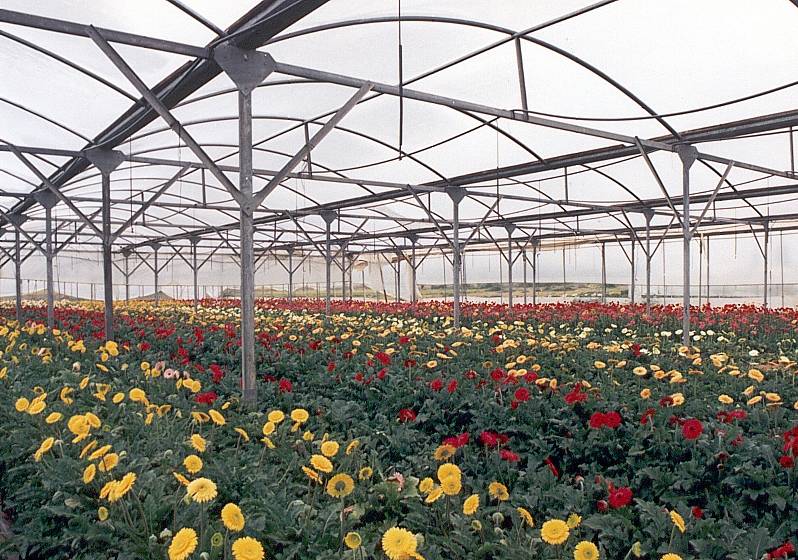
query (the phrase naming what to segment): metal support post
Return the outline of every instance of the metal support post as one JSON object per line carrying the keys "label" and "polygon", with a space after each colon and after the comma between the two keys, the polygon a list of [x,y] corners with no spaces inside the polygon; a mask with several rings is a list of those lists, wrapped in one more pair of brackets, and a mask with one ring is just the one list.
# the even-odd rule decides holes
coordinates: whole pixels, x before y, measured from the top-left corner
{"label": "metal support post", "polygon": [[528,293],[527,285],[527,252],[525,248],[522,251],[522,260],[523,282],[523,293],[524,305],[528,304],[527,303],[527,291]]}
{"label": "metal support post", "polygon": [[52,210],[58,201],[56,196],[48,190],[36,193],[35,199],[45,209],[45,244],[44,252],[46,267],[46,317],[48,329],[54,329],[54,289],[53,266],[54,251],[53,242]]}
{"label": "metal support post", "polygon": [[453,284],[453,320],[455,328],[459,328],[461,320],[460,298],[461,270],[461,259],[462,255],[460,246],[459,231],[460,226],[459,215],[459,205],[465,195],[462,189],[456,188],[451,188],[446,191],[453,203],[452,235],[452,239],[451,243],[453,252],[452,266],[453,270],[452,276]]}
{"label": "metal support post", "polygon": [[687,144],[677,146],[677,152],[682,162],[682,217],[683,239],[683,302],[682,341],[684,346],[689,346],[691,341],[690,332],[690,307],[691,289],[690,260],[690,244],[692,235],[690,225],[690,169],[696,160],[698,153],[694,147]]}
{"label": "metal support post", "polygon": [[768,308],[768,285],[769,261],[768,257],[769,249],[769,226],[768,222],[764,222],[764,230],[763,255],[764,260],[763,273],[763,307]]}
{"label": "metal support post", "polygon": [[130,300],[130,287],[129,280],[130,276],[129,267],[129,262],[130,252],[126,250],[127,251],[123,251],[124,261],[125,300],[128,301]]}
{"label": "metal support post", "polygon": [[153,267],[154,277],[154,300],[155,306],[159,305],[160,298],[159,291],[159,276],[160,268],[158,260],[158,252],[161,244],[154,243],[152,246],[154,253]]}
{"label": "metal support post", "polygon": [[651,220],[654,214],[652,210],[647,209],[644,213],[646,224],[646,244],[645,248],[646,268],[646,314],[650,316],[651,310],[651,262],[652,258],[650,242],[650,234]]}
{"label": "metal support post", "polygon": [[15,256],[14,260],[15,274],[15,299],[16,319],[18,323],[22,324],[22,289],[21,266],[21,255],[20,232],[19,230],[15,230]]}
{"label": "metal support post", "polygon": [[257,399],[257,388],[255,354],[255,282],[254,259],[254,215],[255,203],[253,195],[252,114],[251,92],[239,89],[238,99],[239,111],[239,162],[241,169],[239,176],[239,189],[241,193],[240,212],[240,303],[241,323],[242,381],[243,403],[250,408],[255,406]]}
{"label": "metal support post", "polygon": [[636,262],[635,258],[636,254],[636,248],[634,238],[634,232],[631,232],[632,237],[632,241],[630,247],[630,260],[631,274],[630,295],[631,303],[634,304],[636,303],[636,288],[635,284],[636,268]]}
{"label": "metal support post", "polygon": [[324,211],[320,214],[325,223],[325,271],[326,275],[325,292],[325,316],[328,320],[331,313],[331,266],[332,262],[331,243],[331,223],[335,220],[336,216],[335,212],[331,211]]}
{"label": "metal support post", "polygon": [[291,246],[287,251],[288,255],[288,303],[292,302],[293,298],[293,275],[295,271],[293,264],[293,254],[294,250]]}
{"label": "metal support post", "polygon": [[516,228],[513,224],[506,224],[505,228],[508,238],[507,258],[508,268],[508,309],[510,313],[512,313],[513,303],[513,268],[512,247],[513,245],[512,234]]}
{"label": "metal support post", "polygon": [[407,237],[411,244],[411,260],[410,264],[411,270],[411,303],[415,306],[417,303],[417,266],[416,253],[417,235],[411,235]]}
{"label": "metal support post", "polygon": [[95,148],[86,151],[86,158],[101,172],[102,218],[102,243],[103,265],[104,305],[104,323],[106,340],[113,340],[113,275],[112,246],[114,238],[111,229],[111,195],[110,176],[112,171],[117,168],[124,159],[124,155],[118,151]]}
{"label": "metal support post", "polygon": [[198,276],[198,265],[197,246],[199,242],[199,237],[192,237],[191,240],[192,272],[193,288],[193,306],[196,313],[197,312],[199,299]]}
{"label": "metal support post", "polygon": [[396,302],[399,303],[401,302],[401,269],[402,255],[398,253],[397,257],[396,276]]}
{"label": "metal support post", "polygon": [[607,282],[606,259],[606,244],[601,242],[601,272],[602,294],[602,303],[607,303]]}
{"label": "metal support post", "polygon": [[537,267],[538,265],[537,260],[539,244],[540,243],[538,239],[534,239],[532,244],[533,248],[532,271],[532,304],[535,305],[537,304]]}

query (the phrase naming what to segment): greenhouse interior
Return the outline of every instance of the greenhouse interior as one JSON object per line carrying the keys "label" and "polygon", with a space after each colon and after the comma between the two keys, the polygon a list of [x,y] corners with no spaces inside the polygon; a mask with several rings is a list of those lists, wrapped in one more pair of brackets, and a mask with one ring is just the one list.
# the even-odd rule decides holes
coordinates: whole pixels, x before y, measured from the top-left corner
{"label": "greenhouse interior", "polygon": [[798,0],[599,0],[442,0],[137,0],[0,0],[0,426],[0,558],[335,559],[772,559],[798,556],[798,342],[798,244],[798,178],[796,171]]}

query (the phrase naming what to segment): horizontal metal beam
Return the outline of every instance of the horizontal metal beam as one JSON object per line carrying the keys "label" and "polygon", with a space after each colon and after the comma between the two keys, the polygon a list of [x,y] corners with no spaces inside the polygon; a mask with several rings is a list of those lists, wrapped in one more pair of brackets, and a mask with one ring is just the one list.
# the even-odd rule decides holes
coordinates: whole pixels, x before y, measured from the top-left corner
{"label": "horizontal metal beam", "polygon": [[[173,53],[195,58],[208,58],[210,50],[206,47],[200,47],[182,43],[102,28],[95,28],[109,41],[116,43]],[[13,11],[5,9],[0,9],[0,23],[5,23],[76,36],[89,37],[89,30],[91,26],[68,21]]]}

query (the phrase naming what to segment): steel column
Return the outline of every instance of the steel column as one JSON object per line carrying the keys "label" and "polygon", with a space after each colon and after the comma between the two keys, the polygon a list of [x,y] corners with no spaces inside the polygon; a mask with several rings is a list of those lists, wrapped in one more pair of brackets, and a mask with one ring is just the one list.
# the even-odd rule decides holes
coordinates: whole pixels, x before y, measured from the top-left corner
{"label": "steel column", "polygon": [[649,210],[643,213],[646,221],[646,245],[645,249],[646,265],[646,314],[650,316],[651,310],[651,258],[652,260],[650,241],[650,230],[651,220],[654,212]]}
{"label": "steel column", "polygon": [[538,254],[539,240],[534,240],[533,243],[532,275],[532,304],[535,305],[537,304],[537,258]]}
{"label": "steel column", "polygon": [[18,323],[22,324],[22,289],[21,266],[21,255],[20,232],[17,228],[15,231],[15,256],[14,260],[15,274],[15,301],[16,319]]}
{"label": "steel column", "polygon": [[191,238],[192,258],[192,269],[193,291],[193,306],[196,313],[198,306],[199,295],[198,280],[198,267],[197,246],[199,242],[199,237]]}
{"label": "steel column", "polygon": [[241,169],[239,176],[239,189],[241,193],[240,214],[240,265],[241,277],[240,284],[242,371],[243,402],[250,407],[254,406],[257,400],[256,368],[255,357],[255,282],[254,259],[254,216],[252,136],[252,104],[251,93],[240,89],[238,95],[239,123],[239,162]]}
{"label": "steel column", "polygon": [[101,172],[101,194],[103,275],[104,295],[104,327],[106,340],[113,340],[113,273],[112,246],[114,238],[111,228],[111,190],[110,177],[111,173],[124,160],[124,156],[121,152],[97,148],[86,151],[86,158]]}
{"label": "steel column", "polygon": [[606,262],[606,244],[602,242],[600,246],[601,250],[601,272],[602,294],[602,303],[607,303],[607,285]]}
{"label": "steel column", "polygon": [[411,242],[411,301],[415,308],[417,301],[417,271],[416,250],[417,236],[411,236],[408,238]]}
{"label": "steel column", "polygon": [[634,304],[636,303],[636,277],[636,259],[635,261],[636,249],[634,235],[633,231],[631,234],[630,257],[631,274],[630,295],[631,303]]}
{"label": "steel column", "polygon": [[130,253],[125,251],[124,256],[124,266],[125,274],[124,272],[125,280],[125,300],[128,301],[130,300],[130,289],[129,278],[130,274],[129,269],[129,257]]}
{"label": "steel column", "polygon": [[453,269],[452,279],[453,283],[453,320],[455,328],[459,328],[461,320],[460,298],[461,278],[461,272],[462,268],[461,261],[462,254],[461,253],[459,234],[460,223],[459,218],[459,205],[465,194],[461,189],[447,189],[447,193],[451,199],[453,204],[452,235],[452,239],[451,243],[453,251],[452,269]]}
{"label": "steel column", "polygon": [[523,282],[523,295],[524,305],[528,304],[527,303],[527,291],[528,293],[527,284],[527,252],[525,248],[522,251],[522,260]]}
{"label": "steel column", "polygon": [[293,275],[295,271],[293,264],[293,249],[289,248],[287,252],[288,254],[288,303],[292,302],[293,298]]}
{"label": "steel column", "polygon": [[161,246],[157,244],[153,244],[152,247],[154,251],[153,271],[154,273],[154,302],[155,306],[159,305],[160,296],[159,295],[159,273],[160,271],[158,259],[158,251]]}
{"label": "steel column", "polygon": [[513,243],[512,234],[515,229],[515,226],[511,224],[507,224],[505,227],[508,237],[507,259],[508,267],[508,309],[510,313],[512,313],[513,303],[514,305],[513,296],[513,270],[512,247]]}
{"label": "steel column", "polygon": [[326,279],[325,284],[325,317],[328,321],[331,313],[331,266],[332,262],[331,243],[331,225],[337,215],[333,212],[322,212],[321,216],[325,223],[325,275]]}
{"label": "steel column", "polygon": [[769,250],[769,225],[766,221],[764,224],[764,236],[763,249],[762,251],[764,260],[763,273],[763,307],[768,308],[768,276],[769,268],[768,270],[769,262],[768,256]]}
{"label": "steel column", "polygon": [[696,160],[698,153],[694,147],[687,144],[677,146],[677,152],[682,162],[682,218],[683,240],[683,302],[682,341],[685,346],[689,346],[691,342],[690,331],[690,302],[691,292],[690,257],[691,249],[690,244],[692,235],[690,225],[690,169]]}
{"label": "steel column", "polygon": [[54,329],[54,297],[53,274],[53,253],[52,230],[52,208],[45,205],[45,239],[46,279],[46,303],[47,325],[48,329]]}

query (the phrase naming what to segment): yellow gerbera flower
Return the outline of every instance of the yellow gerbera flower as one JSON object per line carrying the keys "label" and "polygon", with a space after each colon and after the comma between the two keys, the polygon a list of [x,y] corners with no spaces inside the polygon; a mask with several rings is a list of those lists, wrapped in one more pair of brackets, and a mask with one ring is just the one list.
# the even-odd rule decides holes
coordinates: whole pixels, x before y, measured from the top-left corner
{"label": "yellow gerbera flower", "polygon": [[325,441],[321,446],[321,451],[323,455],[329,458],[334,457],[338,453],[339,449],[339,444],[334,441]]}
{"label": "yellow gerbera flower", "polygon": [[589,541],[581,541],[576,546],[574,550],[574,560],[599,560],[599,551],[595,544]]}
{"label": "yellow gerbera flower", "polygon": [[505,501],[509,500],[509,493],[507,487],[503,484],[497,481],[495,481],[490,483],[488,490],[491,497],[500,501]]}
{"label": "yellow gerbera flower", "polygon": [[534,520],[530,512],[526,509],[522,507],[517,507],[516,510],[519,515],[524,522],[530,527],[534,527]]}
{"label": "yellow gerbera flower", "polygon": [[264,550],[260,542],[251,537],[242,537],[235,540],[232,545],[231,548],[235,560],[263,560],[265,556]]}
{"label": "yellow gerbera flower", "polygon": [[245,523],[245,518],[239,506],[233,503],[227,503],[222,509],[221,514],[221,518],[224,525],[228,530],[237,532],[243,530]]}
{"label": "yellow gerbera flower", "polygon": [[478,494],[473,494],[466,499],[463,504],[463,513],[468,516],[473,515],[478,510],[480,500]]}
{"label": "yellow gerbera flower", "polygon": [[214,409],[210,409],[208,412],[209,417],[213,423],[220,426],[225,425],[226,421],[223,415]]}
{"label": "yellow gerbera flower", "polygon": [[83,479],[84,484],[88,484],[94,480],[96,473],[96,468],[95,464],[91,463],[84,469],[83,474],[82,481]]}
{"label": "yellow gerbera flower", "polygon": [[558,545],[564,543],[568,538],[570,534],[570,530],[566,522],[558,519],[545,521],[541,528],[541,537],[547,544]]}
{"label": "yellow gerbera flower", "polygon": [[290,418],[295,422],[301,424],[305,422],[309,419],[309,415],[308,411],[304,409],[299,408],[291,411]]}
{"label": "yellow gerbera flower", "polygon": [[328,459],[322,455],[315,454],[311,456],[310,462],[313,467],[317,470],[325,473],[329,473],[333,471],[333,466],[329,459]]}
{"label": "yellow gerbera flower", "polygon": [[188,456],[184,459],[183,464],[186,470],[191,474],[195,474],[200,471],[203,467],[203,463],[200,457],[192,454]]}
{"label": "yellow gerbera flower", "polygon": [[686,529],[684,518],[676,511],[670,511],[669,514],[671,520],[681,533],[684,533]]}
{"label": "yellow gerbera flower", "polygon": [[193,434],[190,439],[190,443],[195,450],[201,453],[205,452],[207,443],[205,439],[201,435],[197,434]]}
{"label": "yellow gerbera flower", "polygon": [[202,503],[208,502],[214,499],[217,495],[217,486],[213,481],[207,478],[197,478],[189,483],[187,487],[187,493],[195,502]]}
{"label": "yellow gerbera flower", "polygon": [[174,536],[168,550],[169,560],[185,560],[193,553],[197,546],[198,540],[196,532],[190,528],[181,528]]}
{"label": "yellow gerbera flower", "polygon": [[413,533],[403,528],[396,527],[392,527],[385,532],[381,541],[382,548],[387,557],[391,560],[406,560],[416,554],[417,545],[417,541]]}
{"label": "yellow gerbera flower", "polygon": [[354,481],[350,475],[343,473],[339,473],[330,478],[325,489],[329,495],[335,498],[343,498],[351,494],[354,489]]}
{"label": "yellow gerbera flower", "polygon": [[456,448],[453,446],[448,444],[444,444],[439,446],[435,449],[434,456],[435,460],[440,461],[448,461],[456,452]]}
{"label": "yellow gerbera flower", "polygon": [[119,455],[116,453],[108,453],[102,457],[98,464],[99,470],[102,472],[109,472],[117,466],[119,462]]}

